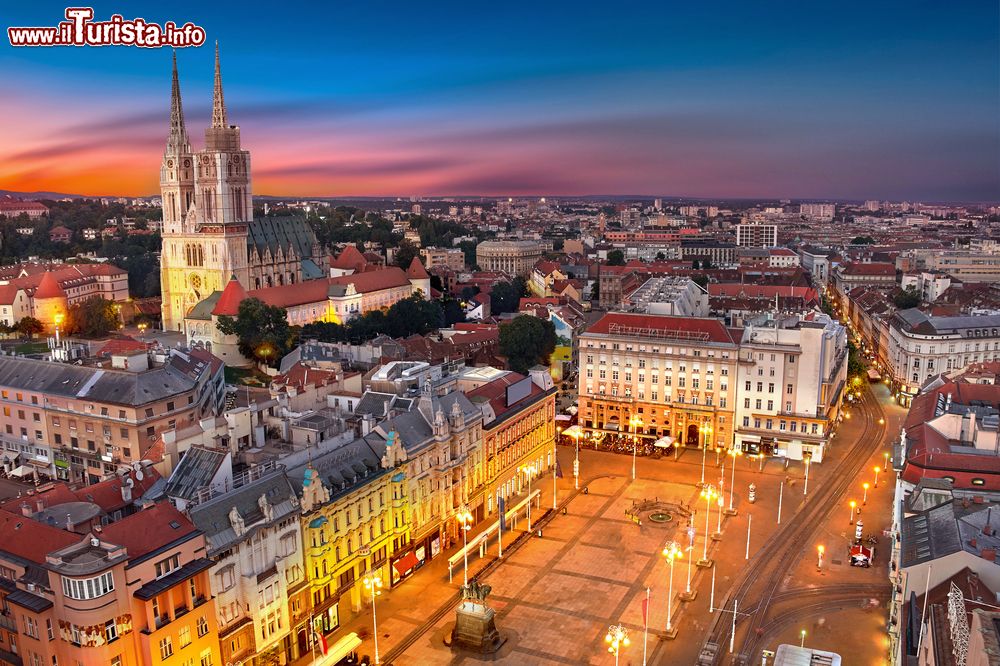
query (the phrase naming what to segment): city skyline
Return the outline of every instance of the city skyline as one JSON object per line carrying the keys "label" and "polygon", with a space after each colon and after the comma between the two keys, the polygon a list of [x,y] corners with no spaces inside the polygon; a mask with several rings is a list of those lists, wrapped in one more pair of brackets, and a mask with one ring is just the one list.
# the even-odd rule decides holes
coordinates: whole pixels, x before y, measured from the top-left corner
{"label": "city skyline", "polygon": [[[874,9],[840,5],[829,15],[793,5],[764,15],[732,4],[723,11],[695,8],[646,8],[642,15],[606,14],[577,6],[570,15],[545,6],[483,17],[440,5],[430,12],[399,6],[391,23],[363,8],[338,7],[336,16],[317,10],[268,17],[266,36],[255,14],[180,8],[170,15],[150,6],[95,6],[96,19],[118,12],[155,22],[191,20],[220,42],[229,113],[255,154],[254,194],[284,196],[636,195],[709,198],[880,199],[936,201],[991,201],[1000,193],[997,7],[984,4],[955,8],[884,4]],[[9,120],[0,131],[0,189],[58,191],[88,195],[154,195],[169,113],[170,57],[169,49],[105,48],[12,48],[5,40],[0,57],[9,98]],[[209,45],[177,52],[188,129],[197,147],[209,117],[213,52]],[[62,7],[34,7],[9,11],[8,26],[53,25],[62,18]],[[333,20],[334,30],[303,39],[302,21]]]}

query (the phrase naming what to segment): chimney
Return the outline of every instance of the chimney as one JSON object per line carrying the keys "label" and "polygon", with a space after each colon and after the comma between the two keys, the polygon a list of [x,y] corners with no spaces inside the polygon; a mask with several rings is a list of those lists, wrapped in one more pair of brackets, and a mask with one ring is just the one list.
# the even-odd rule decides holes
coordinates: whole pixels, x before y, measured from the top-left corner
{"label": "chimney", "polygon": [[73,531],[73,527],[74,527],[72,520],[71,515],[67,513],[66,516],[66,529],[69,531]]}
{"label": "chimney", "polygon": [[27,503],[21,503],[21,509],[22,515],[26,517],[31,517],[32,513],[30,505]]}
{"label": "chimney", "polygon": [[986,560],[992,562],[996,561],[996,548],[984,548],[981,553],[981,557]]}
{"label": "chimney", "polygon": [[43,500],[39,498],[36,503],[36,510],[39,512],[43,511],[45,507],[44,501]]}
{"label": "chimney", "polygon": [[969,540],[969,545],[974,548],[976,548],[978,543],[976,538],[975,537]]}

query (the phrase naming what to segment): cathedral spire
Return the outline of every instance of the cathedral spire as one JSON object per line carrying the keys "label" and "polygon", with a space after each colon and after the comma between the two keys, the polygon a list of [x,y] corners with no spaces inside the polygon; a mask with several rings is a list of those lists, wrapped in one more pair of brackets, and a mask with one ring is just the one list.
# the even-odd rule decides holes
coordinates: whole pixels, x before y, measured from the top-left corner
{"label": "cathedral spire", "polygon": [[173,56],[170,122],[170,131],[168,141],[169,144],[179,147],[183,147],[189,144],[185,123],[182,105],[177,66],[176,51]]}
{"label": "cathedral spire", "polygon": [[228,128],[228,123],[223,94],[218,42],[216,40],[215,55],[215,63],[214,84],[213,107],[211,128]]}

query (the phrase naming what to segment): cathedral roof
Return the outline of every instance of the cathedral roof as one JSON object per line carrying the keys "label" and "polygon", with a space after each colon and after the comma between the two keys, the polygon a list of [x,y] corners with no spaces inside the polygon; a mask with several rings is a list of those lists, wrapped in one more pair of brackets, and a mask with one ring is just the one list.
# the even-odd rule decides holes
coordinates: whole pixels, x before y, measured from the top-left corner
{"label": "cathedral roof", "polygon": [[248,244],[250,251],[255,249],[262,257],[268,249],[272,256],[276,254],[279,248],[287,258],[291,248],[300,260],[312,257],[314,244],[317,242],[314,232],[304,218],[292,216],[284,217],[271,217],[254,219],[248,226]]}
{"label": "cathedral roof", "polygon": [[415,255],[406,273],[409,279],[429,279],[429,275],[420,261]]}
{"label": "cathedral roof", "polygon": [[237,316],[240,303],[248,297],[246,291],[234,275],[232,276],[223,291],[218,301],[210,314],[220,316],[224,315],[229,316]]}
{"label": "cathedral roof", "polygon": [[34,296],[35,299],[61,298],[66,298],[66,293],[59,284],[52,272],[47,271],[43,275],[39,284],[35,291]]}
{"label": "cathedral roof", "polygon": [[193,307],[184,318],[188,320],[195,320],[210,321],[212,313],[216,304],[221,296],[223,291],[212,291],[212,293]]}
{"label": "cathedral roof", "polygon": [[249,292],[248,297],[257,298],[270,305],[287,308],[294,306],[327,301],[331,297],[343,297],[346,293],[350,284],[355,290],[359,294],[375,292],[398,287],[409,286],[410,282],[403,271],[397,267],[391,267],[382,270],[343,276],[256,289]]}

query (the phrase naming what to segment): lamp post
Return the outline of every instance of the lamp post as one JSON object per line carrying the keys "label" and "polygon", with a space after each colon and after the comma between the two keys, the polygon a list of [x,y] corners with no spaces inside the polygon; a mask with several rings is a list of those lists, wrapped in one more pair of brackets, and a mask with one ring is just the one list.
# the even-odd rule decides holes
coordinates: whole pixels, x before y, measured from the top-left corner
{"label": "lamp post", "polygon": [[825,551],[825,547],[822,545],[818,545],[817,548],[818,559],[817,566],[818,569],[821,569],[823,565],[823,558]]}
{"label": "lamp post", "polygon": [[732,516],[736,515],[738,513],[734,507],[735,474],[737,465],[736,461],[739,456],[743,455],[742,451],[734,448],[727,453],[733,457],[730,491],[730,498],[728,510],[726,510],[726,514]]}
{"label": "lamp post", "polygon": [[805,467],[804,487],[803,494],[804,496],[807,495],[808,488],[809,472],[810,462],[812,457],[810,453],[806,453],[804,457]]}
{"label": "lamp post", "polygon": [[709,445],[709,439],[712,432],[712,428],[710,423],[706,422],[699,427],[699,431],[702,436],[702,448],[703,454],[702,459],[701,480],[700,484],[703,488],[705,485],[705,472],[707,449]]}
{"label": "lamp post", "polygon": [[60,327],[64,319],[64,313],[56,313],[54,317],[55,331],[55,341],[58,346],[60,339]]}
{"label": "lamp post", "polygon": [[632,468],[632,479],[636,480],[636,453],[638,438],[638,428],[641,428],[644,424],[642,418],[637,415],[631,417],[629,423],[633,430],[633,445]]}
{"label": "lamp post", "polygon": [[531,518],[530,514],[531,504],[531,482],[532,476],[535,471],[535,468],[533,464],[521,466],[520,471],[524,472],[527,476],[528,483],[527,494],[528,501],[527,504],[527,531],[531,532]]}
{"label": "lamp post", "polygon": [[863,500],[862,505],[866,507],[867,499],[867,495],[870,485],[868,482],[864,482],[862,485],[864,491],[863,496]]}
{"label": "lamp post", "polygon": [[854,525],[854,512],[857,505],[856,500],[850,500],[849,505],[851,510],[850,513],[850,519],[849,524]]}
{"label": "lamp post", "polygon": [[553,454],[552,473],[552,488],[553,492],[552,497],[552,508],[554,513],[557,509],[557,491],[558,465],[557,450],[558,436],[557,439],[553,441],[553,449],[552,456]]}
{"label": "lamp post", "polygon": [[579,439],[580,433],[574,429],[573,436],[575,443],[574,473],[574,488],[579,490]]}
{"label": "lamp post", "polygon": [[142,322],[138,324],[139,333],[140,331],[141,340],[144,341],[144,333],[148,326],[149,325],[144,322]]}
{"label": "lamp post", "polygon": [[608,645],[608,652],[614,654],[616,666],[619,664],[619,655],[621,648],[630,646],[630,640],[628,634],[628,630],[620,624],[610,626],[606,635],[605,640]]}
{"label": "lamp post", "polygon": [[879,474],[881,471],[881,467],[875,465],[874,470],[874,475],[875,473],[874,482],[874,488],[878,488],[878,478]]}
{"label": "lamp post", "polygon": [[709,531],[711,507],[712,500],[717,496],[713,485],[707,484],[700,493],[700,496],[706,500],[706,520],[705,541],[703,554],[703,558],[697,563],[701,566],[710,566],[711,562],[707,559],[707,553],[708,543],[710,539]]}
{"label": "lamp post", "polygon": [[884,466],[883,464],[884,469],[888,470],[889,468],[889,460],[890,456],[889,452],[885,452],[883,453],[884,461]]}
{"label": "lamp post", "polygon": [[473,519],[472,515],[464,506],[456,515],[456,519],[460,523],[463,536],[463,561],[464,559],[463,575],[464,585],[467,586],[468,582],[467,570],[468,566],[467,549],[467,531],[472,528],[470,524]]}
{"label": "lamp post", "polygon": [[689,524],[686,531],[687,533],[689,544],[687,548],[689,552],[686,587],[685,592],[679,597],[684,601],[693,601],[696,595],[692,592],[691,585],[691,567],[693,559],[693,552],[696,533],[696,529],[693,524]]}
{"label": "lamp post", "polygon": [[670,541],[664,547],[662,551],[663,556],[666,557],[670,568],[667,603],[667,617],[666,630],[669,634],[672,630],[672,601],[673,599],[672,586],[675,558],[682,557],[682,551],[680,545],[675,541]]}
{"label": "lamp post", "polygon": [[371,595],[373,618],[373,623],[374,657],[376,666],[380,664],[378,641],[377,618],[376,613],[375,598],[379,595],[382,584],[381,578],[378,573],[369,571],[363,578],[363,582],[366,589],[368,589]]}
{"label": "lamp post", "polygon": [[717,498],[718,513],[717,532],[713,535],[713,539],[717,540],[721,539],[722,535],[721,531],[722,517],[725,502],[721,492],[722,489],[720,487],[720,492]]}
{"label": "lamp post", "polygon": [[804,648],[804,640],[806,635],[806,631],[807,630],[803,629],[800,632],[800,648]]}

